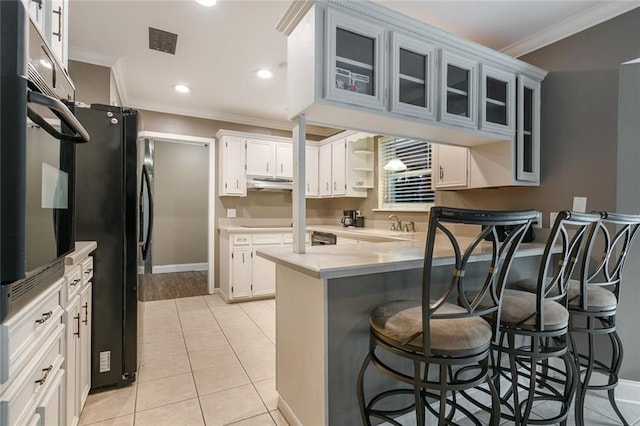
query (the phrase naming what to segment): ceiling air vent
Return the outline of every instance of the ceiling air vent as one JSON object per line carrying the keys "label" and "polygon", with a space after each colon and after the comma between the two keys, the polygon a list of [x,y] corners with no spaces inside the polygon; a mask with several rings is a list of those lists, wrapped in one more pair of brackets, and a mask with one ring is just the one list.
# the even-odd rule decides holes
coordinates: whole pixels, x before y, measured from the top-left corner
{"label": "ceiling air vent", "polygon": [[176,34],[161,30],[155,28],[149,27],[149,49],[156,50],[162,52],[171,54],[175,54],[177,39],[178,35]]}

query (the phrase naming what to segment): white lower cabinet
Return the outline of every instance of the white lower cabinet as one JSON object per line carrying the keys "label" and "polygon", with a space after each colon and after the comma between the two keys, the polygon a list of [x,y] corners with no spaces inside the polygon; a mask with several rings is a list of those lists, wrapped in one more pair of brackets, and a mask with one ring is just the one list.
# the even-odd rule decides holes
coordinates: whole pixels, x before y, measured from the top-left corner
{"label": "white lower cabinet", "polygon": [[220,245],[220,288],[223,298],[227,301],[234,301],[275,296],[275,264],[268,260],[257,255],[256,251],[268,248],[275,248],[290,244],[291,240],[291,233],[275,233],[235,234],[231,232],[221,232]]}

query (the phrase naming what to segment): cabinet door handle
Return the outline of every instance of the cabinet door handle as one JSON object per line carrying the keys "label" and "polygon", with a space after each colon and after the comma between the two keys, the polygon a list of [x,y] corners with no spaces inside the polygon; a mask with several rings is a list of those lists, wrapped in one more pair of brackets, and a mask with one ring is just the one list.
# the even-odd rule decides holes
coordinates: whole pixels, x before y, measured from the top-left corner
{"label": "cabinet door handle", "polygon": [[49,375],[53,368],[53,365],[51,365],[47,368],[43,369],[42,370],[44,374],[41,378],[41,379],[35,381],[36,384],[43,385],[46,381]]}
{"label": "cabinet door handle", "polygon": [[93,272],[93,268],[91,268],[87,269],[84,273],[86,274],[84,275],[88,275],[91,274]]}
{"label": "cabinet door handle", "polygon": [[283,170],[283,165],[281,162],[281,168],[280,166],[281,172],[282,174]]}
{"label": "cabinet door handle", "polygon": [[48,320],[52,315],[52,311],[48,311],[50,312],[43,313],[41,318],[34,321],[38,324],[42,324]]}
{"label": "cabinet door handle", "polygon": [[70,284],[70,286],[75,286],[82,281],[80,280],[82,279],[76,278],[78,279],[74,279]]}
{"label": "cabinet door handle", "polygon": [[269,172],[270,164],[271,163],[267,162],[266,167],[266,171]]}
{"label": "cabinet door handle", "polygon": [[81,321],[85,324],[88,324],[88,302],[81,307],[85,310],[85,317],[83,321]]}
{"label": "cabinet door handle", "polygon": [[311,190],[309,189],[310,187],[309,188],[309,183],[307,183],[307,191]]}
{"label": "cabinet door handle", "polygon": [[74,321],[75,319],[77,323],[77,332],[72,333],[79,338],[80,338],[80,315],[78,312],[78,315],[74,317]]}
{"label": "cabinet door handle", "polygon": [[329,189],[329,185],[327,181],[326,183],[326,189],[328,192]]}
{"label": "cabinet door handle", "polygon": [[239,181],[237,178],[236,183],[236,189],[239,189]]}
{"label": "cabinet door handle", "polygon": [[444,176],[444,170],[442,166],[439,166],[439,177],[441,181],[443,180]]}
{"label": "cabinet door handle", "polygon": [[244,264],[245,260],[245,255],[243,252],[242,257],[242,261]]}
{"label": "cabinet door handle", "polygon": [[57,36],[59,42],[62,41],[62,9],[59,5],[58,10],[54,10],[51,12],[58,15],[58,32],[53,32],[52,35]]}
{"label": "cabinet door handle", "polygon": [[333,187],[333,189],[336,190],[337,188],[337,184],[334,180]]}

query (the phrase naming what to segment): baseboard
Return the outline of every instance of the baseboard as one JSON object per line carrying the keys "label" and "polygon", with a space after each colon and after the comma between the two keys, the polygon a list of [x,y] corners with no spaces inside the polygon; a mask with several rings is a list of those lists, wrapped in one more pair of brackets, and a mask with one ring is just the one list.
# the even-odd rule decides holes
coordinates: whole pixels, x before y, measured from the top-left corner
{"label": "baseboard", "polygon": [[615,400],[622,402],[636,404],[640,404],[640,382],[624,379],[619,379],[618,385],[615,391]]}
{"label": "baseboard", "polygon": [[283,415],[290,426],[302,426],[302,424],[296,416],[283,398],[279,396],[277,406],[282,415]]}
{"label": "baseboard", "polygon": [[208,263],[204,262],[204,263],[179,264],[173,265],[157,265],[152,267],[152,274],[171,273],[181,272],[198,271],[208,271]]}

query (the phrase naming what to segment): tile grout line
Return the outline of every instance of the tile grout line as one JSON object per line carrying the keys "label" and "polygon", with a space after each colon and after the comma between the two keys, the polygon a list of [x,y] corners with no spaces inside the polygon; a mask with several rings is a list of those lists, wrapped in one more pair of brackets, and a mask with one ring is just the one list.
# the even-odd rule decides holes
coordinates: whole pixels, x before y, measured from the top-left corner
{"label": "tile grout line", "polygon": [[[266,404],[262,396],[258,391],[253,380],[244,365],[240,359],[236,350],[229,340],[223,326],[221,325],[216,316],[210,305],[204,300],[219,327],[234,354],[238,360],[243,370],[249,379],[251,385],[258,396],[263,405],[267,413],[269,413],[269,409]],[[255,324],[255,322],[247,312],[242,308],[241,303],[237,303],[239,307],[246,316]],[[264,332],[258,327],[264,335]],[[235,388],[240,387],[239,385]],[[268,337],[266,338],[270,341]],[[244,384],[240,386],[245,386]],[[242,419],[241,421],[247,419]]]}

